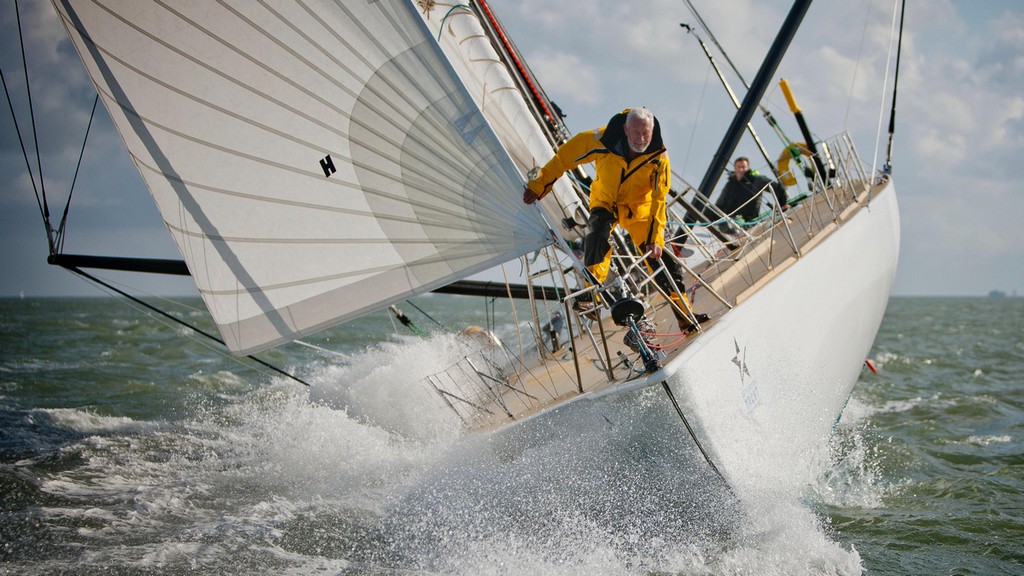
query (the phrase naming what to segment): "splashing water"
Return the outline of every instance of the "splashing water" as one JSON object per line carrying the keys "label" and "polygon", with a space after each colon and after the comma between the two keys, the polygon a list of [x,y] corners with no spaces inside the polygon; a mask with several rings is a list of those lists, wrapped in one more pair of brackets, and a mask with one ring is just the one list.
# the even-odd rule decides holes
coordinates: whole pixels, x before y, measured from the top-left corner
{"label": "splashing water", "polygon": [[[4,474],[4,492],[24,503],[3,530],[9,567],[20,573],[58,573],[73,564],[77,573],[103,573],[112,566],[151,573],[256,573],[633,574],[859,574],[860,555],[836,543],[827,524],[806,501],[870,501],[872,486],[865,453],[854,432],[836,453],[838,466],[807,456],[808,469],[787,471],[791,479],[782,485],[758,486],[738,498],[706,466],[659,388],[650,388],[619,397],[587,400],[497,433],[465,436],[458,419],[420,379],[448,366],[467,351],[466,341],[437,335],[428,341],[385,342],[350,352],[343,361],[321,358],[307,364],[308,391],[282,379],[257,387],[214,364],[197,373],[194,364],[163,375],[165,387],[181,381],[183,393],[169,394],[160,387],[132,384],[133,416],[109,415],[103,406],[28,411],[33,423],[12,426],[40,442]],[[104,376],[91,386],[124,387],[125,381]],[[173,398],[176,408],[160,409]]]}

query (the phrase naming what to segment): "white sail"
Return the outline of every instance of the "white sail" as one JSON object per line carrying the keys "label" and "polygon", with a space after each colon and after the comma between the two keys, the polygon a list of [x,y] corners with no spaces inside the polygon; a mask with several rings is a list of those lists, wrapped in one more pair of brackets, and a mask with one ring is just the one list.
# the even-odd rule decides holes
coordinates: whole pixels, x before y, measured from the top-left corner
{"label": "white sail", "polygon": [[484,270],[552,241],[539,211],[521,204],[523,179],[409,1],[343,2],[312,0],[264,3],[243,1],[143,3],[125,0],[54,0],[54,5],[156,202],[229,349],[248,354]]}
{"label": "white sail", "polygon": [[[542,166],[554,156],[555,149],[531,111],[520,89],[494,47],[475,10],[466,5],[437,5],[420,13],[439,44],[521,172],[527,173]],[[587,222],[586,205],[575,192],[566,176],[555,181],[551,193],[540,202],[552,222],[561,223],[566,216],[580,222]],[[584,226],[567,229],[562,225],[558,230],[565,238],[582,238]]]}

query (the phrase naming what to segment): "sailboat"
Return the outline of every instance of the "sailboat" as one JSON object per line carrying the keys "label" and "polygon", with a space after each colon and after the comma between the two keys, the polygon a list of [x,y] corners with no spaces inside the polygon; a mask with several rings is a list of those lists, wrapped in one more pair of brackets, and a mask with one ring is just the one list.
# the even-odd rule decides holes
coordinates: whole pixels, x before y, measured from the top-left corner
{"label": "sailboat", "polygon": [[[326,2],[303,0],[273,5],[245,2],[140,4],[53,0],[58,15],[159,209],[184,262],[116,259],[51,252],[50,262],[82,274],[85,267],[139,269],[191,276],[229,351],[248,356],[430,291],[499,294],[528,299],[532,316],[522,324],[518,348],[484,332],[473,355],[422,382],[472,432],[516,429],[573,407],[658,389],[707,465],[731,485],[746,474],[753,453],[786,455],[825,442],[845,405],[882,319],[894,276],[899,242],[898,204],[890,175],[868,173],[849,135],[808,142],[787,160],[805,189],[785,212],[775,205],[756,221],[739,223],[709,205],[710,193],[810,1],[797,0],[700,188],[674,191],[671,220],[685,222],[674,236],[693,308],[682,312],[710,317],[692,333],[679,333],[673,309],[628,241],[617,236],[613,277],[602,286],[590,282],[577,256],[587,216],[586,173],[567,175],[541,204],[525,205],[520,198],[524,183],[570,134],[485,0],[449,6],[431,1]],[[522,282],[496,286],[466,279],[517,258],[526,270]],[[577,311],[572,304],[587,297],[601,304],[595,311]],[[641,317],[655,328],[641,335]]]}

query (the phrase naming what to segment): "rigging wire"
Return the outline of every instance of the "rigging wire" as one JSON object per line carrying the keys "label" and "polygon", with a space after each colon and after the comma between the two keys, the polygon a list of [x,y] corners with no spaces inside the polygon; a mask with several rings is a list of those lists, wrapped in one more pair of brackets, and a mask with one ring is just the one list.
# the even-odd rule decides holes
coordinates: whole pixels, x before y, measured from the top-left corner
{"label": "rigging wire", "polygon": [[[795,160],[797,165],[805,174],[809,174],[809,170],[803,163],[800,149],[788,136],[775,118],[772,112],[764,103],[768,96],[762,95],[761,101],[756,104],[765,121],[774,132],[785,148],[783,153],[787,153]],[[690,0],[684,0],[701,29],[711,40],[745,88],[749,91],[750,86],[738,68],[732,61],[696,8]],[[715,70],[731,99],[739,110],[742,106],[718,66],[700,35],[691,26],[681,23],[680,25],[693,35],[700,44],[711,65]],[[764,158],[768,166],[777,179],[781,176],[776,168],[776,163],[772,159],[749,119],[747,129]]]}
{"label": "rigging wire", "polygon": [[[204,336],[209,339],[226,347],[224,341],[212,334],[173,316],[169,313],[149,304],[101,279],[75,267],[67,267],[66,269],[96,284],[114,292],[126,298],[132,302],[146,309]],[[296,376],[251,355],[246,355],[245,357],[277,373],[309,387],[310,384]]]}
{"label": "rigging wire", "polygon": [[728,489],[732,491],[730,484],[716,466],[708,453],[700,442],[694,430],[686,418],[683,410],[675,397],[667,380],[662,380],[661,384],[676,412],[680,418],[695,445],[713,471],[725,484]]}
{"label": "rigging wire", "polygon": [[63,252],[64,234],[68,217],[71,200],[84,155],[88,138],[98,105],[98,93],[95,97],[90,116],[85,132],[74,174],[70,187],[60,223],[57,229],[55,242],[57,247],[57,252]]}
{"label": "rigging wire", "polygon": [[[206,340],[198,338],[196,334],[201,332],[182,322],[172,318],[173,322],[169,321],[164,313],[159,316],[149,313],[147,307],[138,304],[134,301],[129,299],[124,304],[136,311],[172,329],[175,324],[181,325],[183,324],[194,333],[182,335],[225,359],[239,364],[249,369],[265,374],[271,373],[243,362],[237,357],[226,352],[222,346],[218,348]],[[188,304],[182,301],[175,300],[152,293],[147,292],[145,296],[167,303],[185,311],[202,313],[206,313],[206,310]],[[98,284],[83,276],[78,278],[85,283],[99,289],[112,297],[121,293],[110,285],[117,284],[125,285],[108,278],[103,280],[108,284]],[[293,342],[313,348],[317,346],[298,341]],[[321,351],[345,357],[343,354],[321,349]]]}
{"label": "rigging wire", "polygon": [[293,340],[292,342],[301,346],[314,350],[323,354],[335,356],[343,359],[347,361],[351,360],[349,355],[336,351],[321,347],[311,343],[300,340]]}
{"label": "rigging wire", "polygon": [[407,299],[406,302],[422,314],[427,318],[435,323],[439,327],[443,329],[448,329],[445,325],[434,318],[413,302]]}
{"label": "rigging wire", "polygon": [[21,148],[26,167],[41,216],[45,224],[47,221],[46,212],[39,194],[39,189],[36,183],[34,175],[25,145],[25,140],[21,132],[16,113],[13,105],[13,101],[6,81],[6,77],[0,68],[0,80],[3,84],[5,95],[7,99],[13,123]]}
{"label": "rigging wire", "polygon": [[864,43],[866,38],[868,26],[869,26],[873,4],[873,0],[869,0],[867,10],[865,10],[865,14],[860,41],[855,60],[856,64],[851,78],[850,87],[848,91],[847,104],[843,124],[843,129],[847,130],[851,111],[854,91],[862,57]]}
{"label": "rigging wire", "polygon": [[24,37],[20,14],[19,1],[15,0],[15,8],[23,68],[25,72],[26,88],[31,126],[36,158],[37,169],[39,176],[39,187],[37,193],[37,202],[39,202],[38,198],[41,192],[41,209],[47,233],[47,239],[51,254],[55,253],[54,233],[50,221],[48,205],[46,197],[45,182],[42,170],[41,157],[38,140],[38,132],[36,126],[26,54],[24,43]]}
{"label": "rigging wire", "polygon": [[[749,89],[750,85],[738,68],[729,57],[723,46],[718,41],[714,34],[690,0],[684,0],[692,14],[696,19],[702,30],[709,37],[729,66],[745,88]],[[788,146],[792,145],[792,141],[785,134],[781,127],[777,122],[771,112],[763,103],[759,103],[758,105],[765,119],[780,139],[784,145]],[[767,99],[767,96],[762,97],[762,102]],[[693,35],[700,40],[699,35],[695,34]]]}
{"label": "rigging wire", "polygon": [[[247,364],[226,351],[223,347],[218,347],[207,340],[199,337],[192,327],[188,326],[190,333],[182,335],[208,350],[227,360],[240,364],[244,367],[262,374],[270,375],[269,371]],[[183,324],[180,322],[172,322],[163,317],[152,314],[143,306],[137,304],[133,301],[129,300],[122,304],[172,329],[176,329],[174,324]],[[189,305],[184,302],[172,300],[152,293],[146,293],[145,296],[166,302],[186,311],[205,313],[206,311]],[[88,285],[96,287],[112,298],[120,295],[112,289],[102,285],[98,285],[83,277],[79,279]],[[108,278],[106,281],[112,284],[121,284]]]}
{"label": "rigging wire", "polygon": [[713,42],[726,61],[737,76],[744,85],[749,88],[749,85],[740,72],[737,66],[732,62],[727,53],[717,40],[711,30],[707,25],[696,9],[691,0],[683,0],[685,2],[703,30]]}
{"label": "rigging wire", "polygon": [[[887,89],[888,73],[892,58],[892,46],[894,38],[896,34],[896,19],[899,3],[894,1],[889,47],[889,51],[887,55],[885,72],[883,78],[882,95],[880,99],[880,110],[875,142],[875,148],[873,156],[871,174],[875,175],[877,168],[879,141],[881,137],[882,125],[884,116],[885,94]],[[902,34],[902,17],[901,19],[900,31]],[[895,106],[895,96],[893,104]]]}
{"label": "rigging wire", "polygon": [[902,4],[900,14],[899,40],[898,40],[893,92],[889,128],[889,136],[887,148],[886,161],[883,167],[883,171],[886,175],[891,174],[892,166],[891,162],[892,158],[893,136],[894,138],[898,80],[901,56],[903,28],[905,13],[906,0],[902,0]]}
{"label": "rigging wire", "polygon": [[[523,360],[525,356],[525,352],[518,314],[518,313],[514,304],[511,308],[511,312],[516,329],[516,333],[518,348],[518,352],[517,356],[520,364],[519,369],[520,370],[524,369]],[[508,286],[508,279],[503,263],[500,267],[506,286]],[[510,301],[512,300],[510,294],[509,296]]]}
{"label": "rigging wire", "polygon": [[685,173],[691,154],[701,113],[703,109],[703,104],[705,95],[709,82],[712,66],[709,64],[706,68],[706,73],[704,82],[698,102],[696,117],[690,137],[683,163],[682,170]]}
{"label": "rigging wire", "polygon": [[[532,374],[525,365],[524,360],[526,352],[523,341],[522,328],[518,316],[518,312],[516,308],[510,291],[507,296],[511,304],[511,313],[516,329],[516,334],[519,353],[514,355],[516,357],[519,364],[518,372],[528,372]],[[540,379],[536,379],[539,386],[550,396],[553,400],[556,396]],[[509,285],[508,277],[503,263],[500,267],[507,289]],[[554,388],[554,385],[547,362],[544,362],[545,372]]]}

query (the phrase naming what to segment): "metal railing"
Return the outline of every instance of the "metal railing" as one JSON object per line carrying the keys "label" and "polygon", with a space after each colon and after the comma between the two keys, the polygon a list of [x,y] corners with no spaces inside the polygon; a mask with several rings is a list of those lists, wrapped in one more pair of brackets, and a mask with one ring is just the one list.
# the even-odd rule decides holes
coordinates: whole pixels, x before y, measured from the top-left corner
{"label": "metal railing", "polygon": [[[601,310],[623,295],[648,301],[655,293],[672,302],[652,278],[661,270],[650,270],[645,264],[645,254],[637,254],[629,241],[613,243],[613,272],[603,286],[590,285],[568,257],[550,247],[540,253],[547,265],[534,271],[526,262],[527,281],[564,286],[568,295],[560,302],[530,300],[531,318],[521,329],[532,334],[518,338],[533,345],[515,352],[504,346],[484,351],[477,357],[468,357],[426,380],[441,398],[469,427],[479,420],[514,419],[515,415],[562,397],[587,391],[580,370],[590,365],[599,371],[607,382],[636,376],[629,360],[611,358],[606,331],[594,312],[576,312],[571,304],[581,300],[593,300]],[[691,253],[683,257],[673,256],[684,272],[687,284],[694,287],[693,310],[675,310],[691,317],[695,311],[715,316],[727,313],[741,297],[786,260],[803,258],[810,241],[843,223],[845,213],[852,205],[868,203],[873,183],[847,133],[819,143],[820,161],[810,164],[825,167],[825,173],[813,169],[809,178],[799,173],[798,184],[804,191],[792,196],[789,210],[783,211],[769,191],[767,209],[754,222],[743,222],[721,212],[706,198],[699,199],[707,208],[709,222],[683,223],[670,213],[669,220],[685,226],[683,247]],[[543,394],[534,393],[524,385],[526,379],[539,383]],[[551,329],[556,313],[564,320],[553,339]],[[710,234],[709,226],[719,227],[725,234]],[[564,366],[570,358],[574,369]]]}

